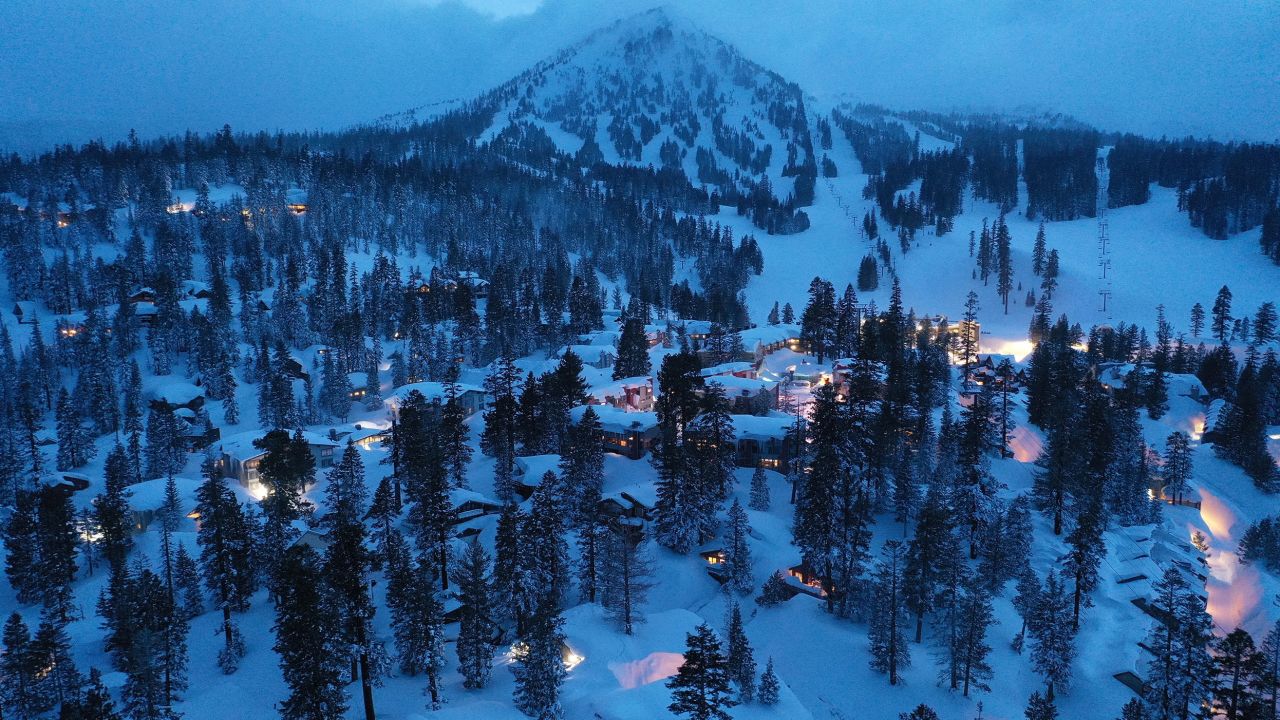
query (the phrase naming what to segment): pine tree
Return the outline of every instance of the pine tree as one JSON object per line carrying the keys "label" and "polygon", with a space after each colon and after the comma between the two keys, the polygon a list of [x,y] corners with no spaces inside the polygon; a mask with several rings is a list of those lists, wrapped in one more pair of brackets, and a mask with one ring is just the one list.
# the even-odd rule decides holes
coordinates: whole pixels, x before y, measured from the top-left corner
{"label": "pine tree", "polygon": [[567,441],[559,465],[562,493],[558,500],[559,506],[567,511],[567,517],[578,523],[594,515],[600,502],[604,479],[604,468],[603,431],[595,411],[587,405],[578,423],[569,427]]}
{"label": "pine tree", "polygon": [[1033,247],[1032,258],[1032,265],[1033,273],[1038,277],[1044,270],[1045,264],[1047,259],[1046,254],[1046,245],[1045,226],[1042,220],[1039,226]]}
{"label": "pine tree", "polygon": [[1004,306],[1005,314],[1008,314],[1009,297],[1013,289],[1013,271],[1011,255],[1011,238],[1003,216],[998,221],[995,229],[997,260],[997,291],[1001,296]]}
{"label": "pine tree", "polygon": [[108,454],[104,468],[104,490],[94,501],[94,516],[101,538],[98,543],[107,562],[113,567],[121,567],[133,543],[133,535],[130,518],[128,485],[131,478],[128,458],[123,447],[118,444]]}
{"label": "pine tree", "polygon": [[231,612],[247,610],[250,597],[256,588],[256,576],[252,562],[253,528],[213,460],[208,458],[203,465],[204,480],[197,490],[195,511],[200,517],[196,540],[200,548],[200,570],[206,587],[212,595],[216,606],[222,611],[224,644],[219,656],[219,665],[227,675],[234,671],[244,652],[243,641],[232,620]]}
{"label": "pine tree", "polygon": [[121,695],[124,713],[130,717],[157,720],[175,717],[171,707],[186,687],[186,642],[187,622],[172,602],[163,578],[144,568],[136,577],[130,579],[125,594],[125,608],[116,618],[116,622],[129,624],[127,645],[123,646],[123,668],[127,676]]}
{"label": "pine tree", "polygon": [[117,712],[110,693],[103,684],[100,671],[93,667],[90,671],[86,690],[82,699],[70,713],[64,708],[63,715],[63,720],[122,720],[122,716]]}
{"label": "pine tree", "polygon": [[539,607],[559,607],[566,598],[570,579],[570,569],[567,545],[564,539],[563,522],[556,510],[551,488],[544,482],[533,494],[531,511],[523,519],[519,528],[520,548],[519,566],[524,571],[517,597],[523,599],[524,606],[531,611]]}
{"label": "pine tree", "polygon": [[727,661],[722,651],[720,641],[705,623],[696,628],[695,632],[687,635],[684,661],[677,673],[666,684],[672,691],[672,701],[668,707],[671,713],[687,717],[691,720],[731,720],[731,716],[726,710],[738,704],[732,698]]}
{"label": "pine tree", "polygon": [[1211,621],[1206,612],[1203,600],[1192,591],[1178,569],[1169,567],[1160,580],[1154,584],[1151,605],[1152,610],[1168,618],[1169,622],[1155,623],[1145,644],[1151,648],[1155,657],[1148,665],[1142,698],[1149,717],[1172,720],[1184,720],[1209,700],[1209,685],[1204,682],[1212,671],[1206,647],[1211,637]]}
{"label": "pine tree", "polygon": [[1030,696],[1025,712],[1026,720],[1057,720],[1058,715],[1051,692],[1047,695],[1042,695],[1037,691]]}
{"label": "pine tree", "polygon": [[188,553],[184,544],[179,543],[175,554],[174,567],[174,580],[177,590],[180,594],[179,604],[181,611],[188,620],[201,614],[204,609],[204,602],[199,571],[195,562]]}
{"label": "pine tree", "polygon": [[45,701],[39,697],[37,685],[38,660],[31,647],[30,631],[19,613],[15,612],[7,620],[3,629],[4,654],[0,656],[0,697],[5,708],[13,712],[20,718],[34,717],[45,708]]}
{"label": "pine tree", "polygon": [[471,689],[483,689],[488,682],[492,667],[494,624],[493,589],[490,574],[490,558],[479,542],[473,539],[469,544],[454,573],[457,584],[457,596],[462,605],[462,614],[456,648],[458,659],[458,670],[464,679],[464,687]]}
{"label": "pine tree", "polygon": [[1190,326],[1192,337],[1200,337],[1203,330],[1206,316],[1205,310],[1201,304],[1197,302],[1193,306],[1190,313]]}
{"label": "pine tree", "polygon": [[37,519],[36,543],[37,561],[34,567],[44,609],[56,614],[61,623],[68,623],[77,612],[71,590],[78,569],[76,561],[78,547],[75,525],[75,516],[70,495],[52,486],[44,486],[38,491],[36,515]]}
{"label": "pine tree", "polygon": [[767,661],[765,670],[760,679],[757,694],[757,702],[764,706],[772,706],[777,704],[779,700],[780,688],[780,683],[774,670],[772,656]]}
{"label": "pine tree", "polygon": [[1166,449],[1163,476],[1165,497],[1175,502],[1180,502],[1190,489],[1189,484],[1192,474],[1192,458],[1188,435],[1180,431],[1176,431],[1169,435],[1166,441]]}
{"label": "pine tree", "polygon": [[29,604],[41,599],[42,578],[39,573],[37,506],[37,492],[20,488],[16,493],[14,510],[4,528],[5,572],[10,585],[15,592],[16,598],[20,603]]}
{"label": "pine tree", "polygon": [[403,553],[396,557],[388,570],[388,600],[401,670],[410,675],[424,674],[427,684],[426,693],[430,699],[430,709],[438,709],[441,702],[441,674],[444,664],[443,609],[433,582],[433,559],[425,553],[415,561]]}
{"label": "pine tree", "polygon": [[727,635],[726,669],[729,677],[739,688],[738,700],[743,703],[751,703],[755,693],[755,679],[756,665],[749,641],[746,635],[738,603],[731,603]]}
{"label": "pine tree", "polygon": [[909,713],[899,713],[899,720],[940,720],[939,715],[931,708],[924,704],[920,704]]}
{"label": "pine tree", "polygon": [[445,388],[445,402],[441,412],[439,429],[442,458],[451,486],[455,488],[465,488],[467,484],[465,474],[472,457],[472,449],[468,443],[469,431],[465,422],[466,415],[459,398],[458,369],[456,365],[451,365],[446,377]]}
{"label": "pine tree", "polygon": [[643,318],[628,316],[623,324],[618,344],[618,357],[615,364],[612,377],[616,380],[631,377],[648,376],[652,370],[648,352],[649,347]]}
{"label": "pine tree", "polygon": [[39,672],[36,693],[58,706],[76,704],[80,698],[84,681],[76,667],[70,651],[70,639],[66,633],[64,624],[55,616],[45,613],[29,647]]}
{"label": "pine tree", "polygon": [[991,689],[987,682],[994,675],[987,658],[992,648],[986,642],[986,632],[996,622],[990,599],[985,590],[980,585],[977,578],[973,577],[966,583],[958,612],[958,630],[957,657],[958,673],[962,680],[962,692],[965,697],[969,696],[971,687],[988,693]]}
{"label": "pine tree", "polygon": [[735,498],[728,512],[728,530],[724,545],[724,560],[722,571],[725,579],[726,587],[744,595],[752,590],[753,584],[749,540],[751,530],[746,512]]}
{"label": "pine tree", "polygon": [[868,634],[871,650],[871,669],[888,674],[890,685],[896,685],[899,681],[899,671],[910,666],[910,653],[905,634],[908,617],[905,600],[906,594],[904,579],[906,551],[901,542],[892,539],[884,544],[873,575],[873,585],[874,589]]}
{"label": "pine tree", "polygon": [[1076,522],[1076,526],[1066,538],[1066,544],[1070,547],[1063,569],[1065,574],[1071,578],[1073,587],[1072,591],[1073,603],[1072,626],[1073,632],[1079,632],[1081,608],[1093,606],[1089,595],[1099,584],[1099,574],[1098,569],[1106,553],[1106,549],[1101,537],[1100,510],[1091,507],[1080,514]]}
{"label": "pine tree", "polygon": [[283,720],[335,720],[344,716],[347,708],[342,678],[345,655],[341,650],[335,630],[340,625],[334,611],[324,598],[320,559],[312,549],[296,545],[285,552],[280,566],[276,618],[273,628],[276,638],[274,648],[280,657],[280,666],[290,695],[277,706]]}
{"label": "pine tree", "polygon": [[528,630],[521,640],[523,651],[518,656],[514,670],[516,685],[514,693],[514,705],[527,715],[538,720],[563,720],[563,711],[559,701],[560,689],[566,674],[561,649],[564,644],[563,622],[558,611],[552,605],[544,604],[534,612]]}
{"label": "pine tree", "polygon": [[959,560],[956,537],[950,526],[951,522],[949,512],[938,493],[931,493],[918,517],[914,536],[908,547],[905,571],[905,602],[909,611],[915,615],[915,642],[922,642],[925,617],[936,609],[939,598],[939,587],[941,579]]}
{"label": "pine tree", "polygon": [[1070,620],[1072,599],[1065,591],[1064,583],[1056,573],[1050,573],[1046,579],[1044,588],[1037,598],[1028,627],[1033,641],[1032,658],[1033,668],[1044,677],[1047,687],[1046,696],[1051,703],[1056,690],[1065,690],[1070,680],[1072,663],[1075,655],[1074,634]]}
{"label": "pine tree", "polygon": [[1245,630],[1238,628],[1225,636],[1215,640],[1211,683],[1213,688],[1214,707],[1221,708],[1225,720],[1246,720],[1258,716],[1261,704],[1261,686],[1263,679],[1263,656],[1257,650],[1251,636]]}
{"label": "pine tree", "polygon": [[770,507],[770,496],[768,480],[763,465],[757,465],[752,477],[750,488],[749,508],[759,512],[767,512]]}
{"label": "pine tree", "polygon": [[56,413],[56,428],[58,445],[57,470],[69,470],[83,466],[92,458],[96,451],[92,438],[84,426],[79,412],[65,388],[60,390]]}
{"label": "pine tree", "polygon": [[652,585],[653,568],[648,556],[644,527],[619,524],[605,534],[600,576],[601,602],[610,618],[629,636],[633,633],[634,625],[645,620],[638,609],[646,602],[649,589]]}
{"label": "pine tree", "polygon": [[261,529],[260,543],[262,548],[263,572],[273,595],[277,595],[276,582],[279,578],[279,564],[298,533],[293,524],[311,507],[302,496],[304,489],[314,483],[315,462],[308,445],[300,431],[291,436],[287,431],[277,429],[269,432],[262,438],[254,441],[254,446],[265,452],[259,464],[260,481],[268,491],[261,503],[264,519]]}
{"label": "pine tree", "polygon": [[1231,314],[1232,294],[1228,287],[1224,285],[1219,291],[1211,310],[1212,317],[1211,328],[1213,334],[1221,344],[1226,345],[1232,326],[1233,318]]}

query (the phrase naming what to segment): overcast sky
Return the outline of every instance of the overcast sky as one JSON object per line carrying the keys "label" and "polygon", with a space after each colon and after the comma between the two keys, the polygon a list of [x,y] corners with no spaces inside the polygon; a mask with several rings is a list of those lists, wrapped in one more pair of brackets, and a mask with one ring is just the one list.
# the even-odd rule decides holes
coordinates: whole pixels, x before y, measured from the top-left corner
{"label": "overcast sky", "polygon": [[[474,95],[611,20],[654,6],[651,0],[47,0],[0,0],[0,148],[30,152],[57,142],[121,138],[131,126],[147,136],[193,129],[208,132],[228,122],[237,130],[333,128],[432,102]],[[1171,135],[1196,134],[1223,138],[1280,139],[1280,2],[1215,2],[1088,3],[1035,0],[871,3],[818,0],[787,4],[769,0],[679,0],[665,4],[817,95],[836,95],[898,107],[997,109],[1024,106],[1066,112],[1105,128]]]}

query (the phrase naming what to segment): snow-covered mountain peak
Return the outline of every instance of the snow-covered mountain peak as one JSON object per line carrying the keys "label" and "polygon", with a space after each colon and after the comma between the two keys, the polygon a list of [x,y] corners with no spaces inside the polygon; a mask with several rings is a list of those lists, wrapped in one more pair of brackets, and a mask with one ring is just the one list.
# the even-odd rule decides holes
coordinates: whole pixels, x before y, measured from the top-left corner
{"label": "snow-covered mountain peak", "polygon": [[494,106],[493,121],[481,140],[491,140],[514,124],[541,128],[563,152],[576,153],[588,162],[681,168],[694,182],[725,189],[733,187],[748,191],[750,183],[767,175],[774,194],[783,200],[793,190],[789,179],[813,164],[812,147],[800,87],[743,57],[735,48],[660,7],[607,26],[481,98]]}

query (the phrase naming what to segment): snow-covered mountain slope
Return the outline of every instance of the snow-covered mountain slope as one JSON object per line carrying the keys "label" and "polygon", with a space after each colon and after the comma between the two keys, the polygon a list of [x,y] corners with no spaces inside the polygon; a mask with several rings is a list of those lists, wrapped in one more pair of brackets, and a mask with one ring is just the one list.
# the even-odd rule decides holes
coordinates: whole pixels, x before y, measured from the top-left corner
{"label": "snow-covered mountain slope", "polygon": [[579,153],[613,164],[681,168],[694,182],[722,188],[767,176],[776,196],[783,200],[792,190],[792,179],[799,167],[814,162],[803,97],[799,86],[744,58],[737,50],[659,8],[606,27],[482,97],[477,103],[493,107],[492,123],[479,139],[491,140],[514,122],[542,128],[563,153]]}

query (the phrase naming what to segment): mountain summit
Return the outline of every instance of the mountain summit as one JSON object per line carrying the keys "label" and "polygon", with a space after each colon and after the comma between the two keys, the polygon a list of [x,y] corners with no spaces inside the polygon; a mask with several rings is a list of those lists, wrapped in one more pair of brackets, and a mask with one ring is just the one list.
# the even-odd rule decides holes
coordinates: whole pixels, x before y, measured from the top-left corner
{"label": "mountain summit", "polygon": [[735,48],[660,8],[609,25],[483,96],[477,104],[493,109],[491,124],[477,139],[488,142],[513,125],[543,131],[562,152],[573,153],[587,165],[598,162],[680,169],[694,182],[717,189],[727,201],[764,192],[780,199],[785,206],[809,204],[816,165],[802,93],[797,85],[743,57]]}

